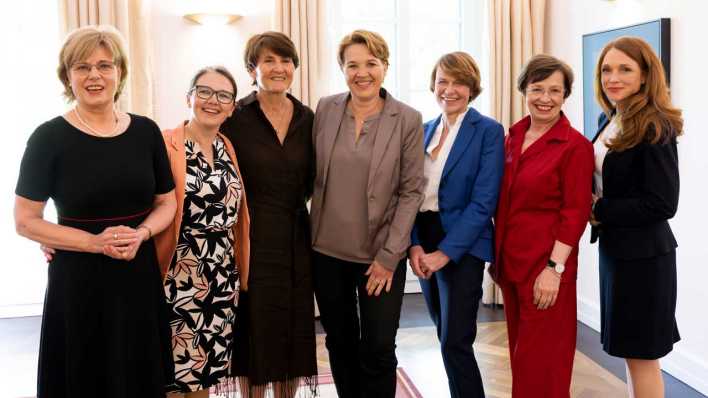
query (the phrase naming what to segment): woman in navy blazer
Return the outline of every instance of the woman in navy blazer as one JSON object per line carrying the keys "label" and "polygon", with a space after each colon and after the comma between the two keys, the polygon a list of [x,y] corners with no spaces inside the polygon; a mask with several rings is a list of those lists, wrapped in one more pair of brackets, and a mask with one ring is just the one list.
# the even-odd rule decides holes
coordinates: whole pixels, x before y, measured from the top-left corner
{"label": "woman in navy blazer", "polygon": [[677,242],[667,221],[676,213],[679,195],[679,178],[677,140],[683,129],[681,111],[672,106],[661,62],[646,42],[638,38],[622,37],[607,44],[598,60],[595,79],[596,95],[605,112],[601,117],[599,130],[594,139],[595,159],[593,219],[593,241],[599,236],[601,308],[601,340],[605,351],[611,355],[626,358],[630,395],[636,397],[664,397],[664,388],[659,359],[669,353],[680,338],[675,315],[677,293],[676,252]]}
{"label": "woman in navy blazer", "polygon": [[412,246],[409,250],[410,263],[414,273],[418,276],[430,315],[436,327],[449,384],[451,397],[484,397],[481,375],[472,348],[476,335],[476,316],[482,293],[482,284],[485,261],[493,261],[493,230],[492,217],[495,212],[504,163],[504,129],[500,124],[476,111],[468,105],[481,92],[479,70],[472,58],[464,52],[454,52],[440,57],[432,72],[430,87],[442,111],[441,115],[424,125],[425,164],[424,171],[427,182],[423,201],[412,232]]}

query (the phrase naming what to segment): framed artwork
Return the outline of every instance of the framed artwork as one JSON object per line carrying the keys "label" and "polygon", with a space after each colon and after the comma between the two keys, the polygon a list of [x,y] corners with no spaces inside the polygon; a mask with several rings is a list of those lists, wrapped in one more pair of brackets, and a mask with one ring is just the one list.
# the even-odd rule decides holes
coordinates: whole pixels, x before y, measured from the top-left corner
{"label": "framed artwork", "polygon": [[650,44],[662,61],[668,83],[670,83],[670,19],[666,18],[656,20],[629,26],[583,35],[583,124],[583,133],[589,139],[593,138],[597,129],[597,121],[602,109],[595,99],[594,82],[596,64],[600,53],[608,42],[622,36],[631,36],[640,37]]}

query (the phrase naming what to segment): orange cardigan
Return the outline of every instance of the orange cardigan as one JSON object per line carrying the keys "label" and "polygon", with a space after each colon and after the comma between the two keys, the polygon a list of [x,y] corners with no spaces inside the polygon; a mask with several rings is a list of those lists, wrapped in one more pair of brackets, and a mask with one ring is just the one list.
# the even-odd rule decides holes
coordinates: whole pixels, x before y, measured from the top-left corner
{"label": "orange cardigan", "polygon": [[[186,157],[184,141],[184,124],[180,124],[177,128],[162,132],[166,146],[175,185],[175,193],[177,201],[177,210],[173,222],[163,231],[154,237],[160,270],[164,278],[174,255],[176,248],[182,219],[185,194],[186,166]],[[241,202],[238,215],[238,222],[233,226],[236,239],[234,243],[235,257],[240,271],[240,290],[247,291],[249,269],[250,247],[249,233],[250,229],[250,221],[246,198],[245,189],[241,197]],[[219,133],[219,135],[225,144],[227,152],[236,169],[237,173],[243,184],[234,149],[229,140]]]}

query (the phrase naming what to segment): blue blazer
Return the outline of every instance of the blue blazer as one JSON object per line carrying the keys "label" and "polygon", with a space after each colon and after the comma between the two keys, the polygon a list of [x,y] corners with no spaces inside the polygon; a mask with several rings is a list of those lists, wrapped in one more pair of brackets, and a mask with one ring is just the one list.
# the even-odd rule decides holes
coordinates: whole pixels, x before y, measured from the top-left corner
{"label": "blue blazer", "polygon": [[[474,108],[469,108],[464,118],[443,169],[438,194],[439,210],[445,237],[437,248],[442,251],[453,261],[458,262],[467,253],[488,262],[493,261],[494,246],[493,241],[494,233],[492,219],[495,213],[504,167],[504,129],[498,122],[477,112]],[[443,116],[438,117],[424,124],[424,148],[427,148]],[[420,245],[416,226],[412,232],[412,245]]]}

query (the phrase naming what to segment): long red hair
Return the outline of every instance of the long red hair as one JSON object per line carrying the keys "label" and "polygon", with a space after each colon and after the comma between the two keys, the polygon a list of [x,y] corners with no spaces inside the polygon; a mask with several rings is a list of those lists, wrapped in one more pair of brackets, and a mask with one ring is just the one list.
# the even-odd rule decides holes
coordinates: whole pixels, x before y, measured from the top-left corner
{"label": "long red hair", "polygon": [[663,66],[661,62],[648,43],[637,37],[620,37],[607,44],[602,51],[598,59],[595,74],[595,88],[596,98],[608,116],[615,112],[617,104],[613,104],[608,98],[602,88],[601,73],[605,56],[610,49],[618,49],[639,64],[644,81],[640,87],[639,91],[622,101],[621,108],[619,112],[621,131],[617,136],[608,143],[608,148],[615,151],[622,151],[632,147],[646,140],[652,143],[665,142],[683,134],[683,122],[681,110],[672,106]]}

